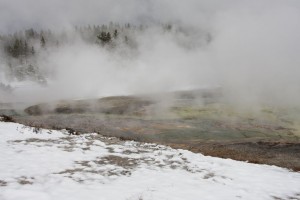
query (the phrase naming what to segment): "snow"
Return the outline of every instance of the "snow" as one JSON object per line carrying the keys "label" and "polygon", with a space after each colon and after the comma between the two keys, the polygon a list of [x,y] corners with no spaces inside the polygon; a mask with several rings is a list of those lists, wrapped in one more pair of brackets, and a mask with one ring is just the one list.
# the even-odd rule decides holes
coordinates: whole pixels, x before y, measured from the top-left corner
{"label": "snow", "polygon": [[300,199],[300,173],[290,171],[286,169],[273,166],[261,165],[211,157],[193,153],[185,150],[177,150],[161,145],[140,143],[131,141],[121,141],[115,138],[107,138],[93,133],[76,136],[70,135],[65,131],[56,131],[26,127],[20,124],[0,122],[0,200],[7,200],[50,200],[54,199],[71,200],[92,199],[103,200],[148,200],[155,199],[160,200],[233,199]]}

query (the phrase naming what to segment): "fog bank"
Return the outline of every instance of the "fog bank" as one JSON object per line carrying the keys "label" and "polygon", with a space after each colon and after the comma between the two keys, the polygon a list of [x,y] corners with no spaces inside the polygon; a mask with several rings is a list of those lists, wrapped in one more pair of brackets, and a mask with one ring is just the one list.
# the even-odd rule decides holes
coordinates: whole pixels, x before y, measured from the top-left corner
{"label": "fog bank", "polygon": [[[226,100],[230,102],[244,105],[269,104],[299,106],[300,94],[300,56],[300,2],[291,0],[283,1],[207,1],[198,1],[194,0],[182,1],[135,0],[123,1],[118,0],[110,1],[93,1],[85,2],[81,0],[71,1],[38,1],[29,0],[25,1],[17,0],[8,1],[0,0],[0,31],[4,34],[32,27],[39,29],[66,30],[71,39],[58,47],[50,46],[44,51],[36,55],[35,61],[41,70],[49,75],[47,86],[36,87],[18,88],[10,95],[1,94],[0,100],[37,102],[60,99],[72,99],[93,98],[112,95],[120,95],[164,92],[200,88],[222,88]],[[97,43],[88,43],[77,34],[74,28],[75,25],[81,26],[107,23],[111,21],[122,24],[129,23],[137,26],[144,25],[149,27],[142,31],[131,31],[132,42],[129,46],[119,41],[117,47],[111,48],[104,47]],[[3,69],[8,68],[5,61],[0,63],[2,71],[1,81],[11,85],[13,81],[7,79]],[[161,30],[160,25],[165,23],[173,25],[169,31]],[[2,60],[6,60],[6,55],[2,54]]]}

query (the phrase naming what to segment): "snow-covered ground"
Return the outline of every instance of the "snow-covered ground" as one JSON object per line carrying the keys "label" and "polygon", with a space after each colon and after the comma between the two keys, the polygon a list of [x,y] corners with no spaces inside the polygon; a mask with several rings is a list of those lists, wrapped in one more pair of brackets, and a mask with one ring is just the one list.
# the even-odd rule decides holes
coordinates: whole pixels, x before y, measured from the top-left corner
{"label": "snow-covered ground", "polygon": [[106,138],[96,134],[86,134],[78,136],[70,135],[64,131],[41,130],[24,126],[19,124],[0,122],[0,200],[7,200],[61,200],[75,200],[79,199],[90,200],[96,199],[101,200],[145,200],[152,199],[163,200],[168,199],[172,200],[227,199],[300,199],[300,173],[292,172],[280,167],[252,164],[225,159],[215,158],[193,153],[185,150],[177,150],[164,146],[134,142],[122,141],[115,138]]}

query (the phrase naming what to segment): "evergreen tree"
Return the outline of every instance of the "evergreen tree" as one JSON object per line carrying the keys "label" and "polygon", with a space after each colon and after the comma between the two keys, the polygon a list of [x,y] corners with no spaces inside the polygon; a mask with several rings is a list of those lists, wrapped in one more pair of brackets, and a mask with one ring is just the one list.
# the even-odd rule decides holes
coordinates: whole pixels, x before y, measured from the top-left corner
{"label": "evergreen tree", "polygon": [[18,57],[20,53],[21,45],[20,40],[16,38],[12,49],[12,56],[14,57]]}
{"label": "evergreen tree", "polygon": [[117,39],[118,35],[118,32],[117,28],[114,32],[114,39]]}
{"label": "evergreen tree", "polygon": [[24,42],[23,55],[27,56],[29,51],[28,45],[26,41]]}
{"label": "evergreen tree", "polygon": [[25,34],[26,38],[35,38],[35,37],[37,34],[32,28],[31,29],[25,30]]}
{"label": "evergreen tree", "polygon": [[103,43],[105,43],[106,39],[106,33],[102,31],[103,32],[99,33],[101,34],[96,37]]}
{"label": "evergreen tree", "polygon": [[43,36],[42,34],[40,41],[42,47],[45,48],[46,42],[44,37]]}
{"label": "evergreen tree", "polygon": [[111,40],[111,34],[109,32],[106,34],[106,38],[108,44]]}
{"label": "evergreen tree", "polygon": [[109,43],[111,40],[111,35],[108,31],[107,33],[103,31],[102,32],[97,37],[102,43],[103,44]]}
{"label": "evergreen tree", "polygon": [[35,53],[34,47],[32,45],[31,50],[31,54],[34,55]]}

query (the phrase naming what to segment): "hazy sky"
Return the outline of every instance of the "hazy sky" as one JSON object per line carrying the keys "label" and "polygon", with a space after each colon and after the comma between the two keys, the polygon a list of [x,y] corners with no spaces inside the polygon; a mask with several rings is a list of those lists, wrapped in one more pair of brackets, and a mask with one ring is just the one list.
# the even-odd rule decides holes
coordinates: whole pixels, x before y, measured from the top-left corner
{"label": "hazy sky", "polygon": [[213,23],[214,17],[227,12],[234,13],[259,15],[274,9],[279,9],[286,10],[287,14],[289,9],[299,11],[299,0],[205,0],[187,0],[183,1],[179,0],[50,0],[0,0],[0,31],[3,32],[17,30],[21,28],[36,27],[54,28],[62,26],[67,26],[71,24],[97,24],[106,23],[110,21],[123,22],[145,23],[146,22],[160,21],[164,22],[169,21],[183,22],[198,25]]}

